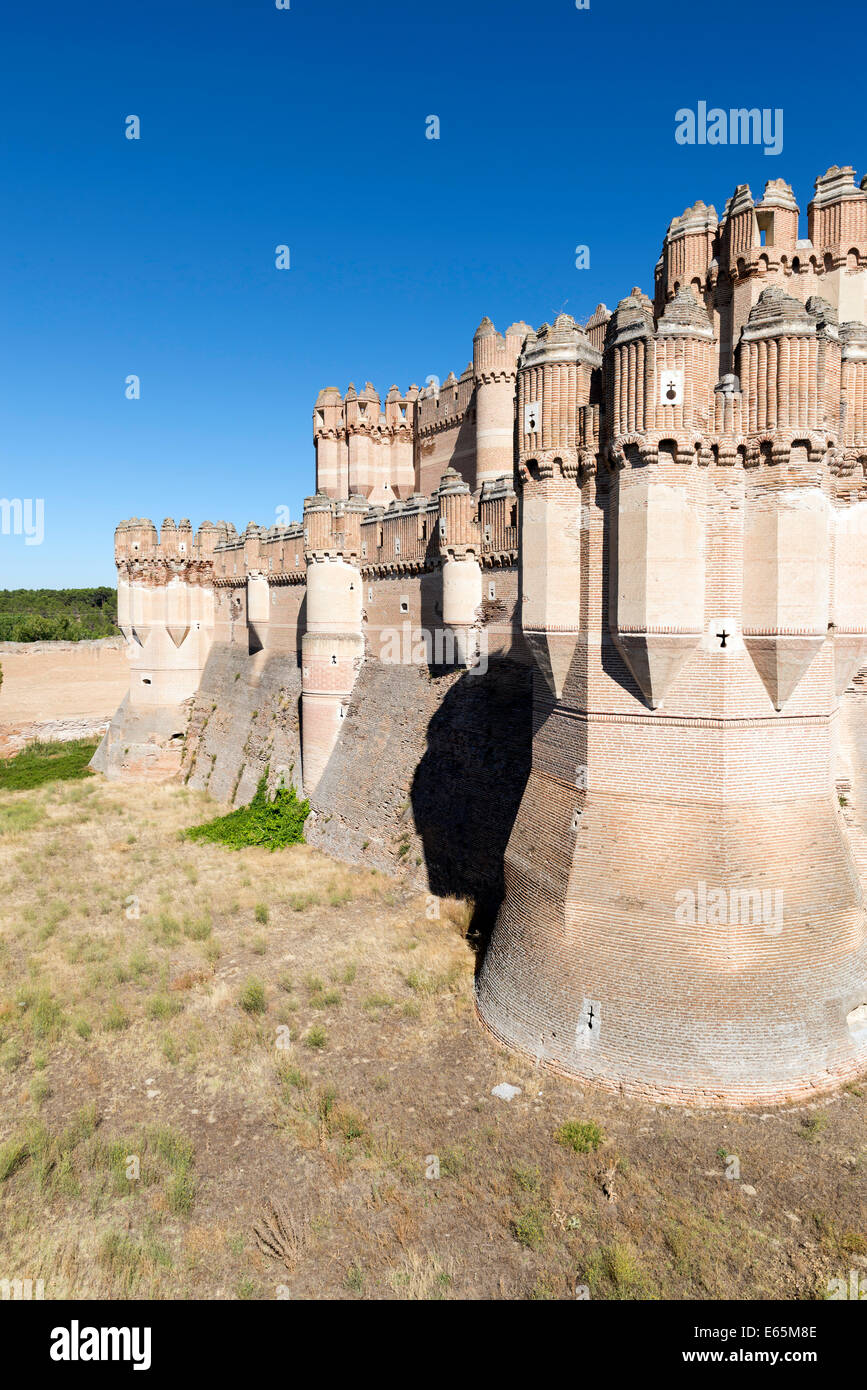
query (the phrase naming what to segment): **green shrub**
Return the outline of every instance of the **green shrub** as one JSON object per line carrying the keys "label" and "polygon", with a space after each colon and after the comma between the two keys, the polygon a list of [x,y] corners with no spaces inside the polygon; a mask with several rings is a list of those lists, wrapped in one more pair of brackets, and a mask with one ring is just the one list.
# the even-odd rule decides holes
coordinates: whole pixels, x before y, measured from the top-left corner
{"label": "green shrub", "polygon": [[241,1008],[249,1014],[257,1014],[266,1012],[265,987],[263,981],[256,977],[250,977],[243,986],[238,1001]]}
{"label": "green shrub", "polygon": [[259,782],[255,795],[249,804],[201,825],[190,828],[184,833],[189,839],[224,844],[234,849],[260,845],[273,851],[293,844],[304,843],[304,825],[310,809],[308,800],[299,801],[294,787],[280,786],[272,799],[268,795],[265,776]]}
{"label": "green shrub", "polygon": [[99,740],[89,739],[80,739],[67,742],[33,742],[12,758],[0,762],[0,790],[13,791],[30,790],[49,782],[78,779],[92,775],[89,766]]}
{"label": "green shrub", "polygon": [[512,1221],[511,1225],[514,1236],[523,1247],[535,1250],[542,1244],[545,1233],[545,1217],[543,1212],[537,1208],[532,1208],[527,1209]]}
{"label": "green shrub", "polygon": [[40,1038],[56,1039],[62,1027],[63,1020],[60,1004],[46,992],[42,992],[34,999],[31,1015],[31,1025],[34,1036]]}
{"label": "green shrub", "polygon": [[801,1137],[811,1141],[816,1141],[821,1133],[827,1125],[827,1118],[824,1114],[818,1113],[813,1113],[803,1118],[801,1122]]}
{"label": "green shrub", "polygon": [[604,1137],[600,1126],[594,1121],[583,1122],[575,1121],[568,1121],[559,1127],[554,1136],[557,1143],[572,1149],[577,1153],[587,1153],[598,1148]]}

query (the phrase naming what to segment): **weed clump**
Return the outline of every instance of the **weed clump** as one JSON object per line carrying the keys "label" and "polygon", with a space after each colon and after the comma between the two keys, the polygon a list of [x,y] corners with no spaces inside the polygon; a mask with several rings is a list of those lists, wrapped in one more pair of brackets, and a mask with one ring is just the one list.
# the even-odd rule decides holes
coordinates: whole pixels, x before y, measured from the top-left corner
{"label": "weed clump", "polygon": [[267,1007],[264,982],[256,977],[249,977],[242,989],[238,1001],[241,1008],[249,1014],[260,1014],[265,1012]]}
{"label": "weed clump", "polygon": [[587,1153],[598,1148],[604,1137],[600,1126],[594,1121],[583,1122],[577,1121],[567,1121],[558,1128],[554,1136],[557,1143],[569,1148],[578,1153]]}
{"label": "weed clump", "polygon": [[304,843],[304,824],[310,811],[309,800],[300,801],[294,787],[279,786],[273,798],[268,796],[266,778],[262,777],[252,800],[249,804],[201,825],[188,828],[184,833],[187,839],[224,844],[233,849],[240,849],[250,846],[262,846],[274,851],[291,845]]}

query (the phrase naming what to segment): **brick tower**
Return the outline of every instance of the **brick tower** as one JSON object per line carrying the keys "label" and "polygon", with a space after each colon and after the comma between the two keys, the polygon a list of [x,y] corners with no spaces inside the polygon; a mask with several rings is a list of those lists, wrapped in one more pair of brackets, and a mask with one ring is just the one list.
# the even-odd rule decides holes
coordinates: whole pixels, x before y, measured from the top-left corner
{"label": "brick tower", "polygon": [[[536,660],[532,769],[507,849],[505,898],[478,982],[479,1015],[500,1039],[566,1074],[662,1101],[703,1105],[771,1103],[824,1091],[867,1067],[867,947],[861,890],[837,804],[834,776],[840,695],[867,657],[867,460],[864,191],[855,190],[849,171],[831,171],[818,183],[813,225],[826,227],[833,244],[799,242],[792,190],[774,180],[757,209],[746,187],[738,190],[720,226],[702,203],[671,225],[657,272],[656,304],[634,289],[608,321],[601,360],[582,330],[564,316],[528,338],[519,364],[518,409],[523,626]],[[597,400],[602,406],[600,440],[595,442]],[[841,327],[836,303],[854,316]]]}

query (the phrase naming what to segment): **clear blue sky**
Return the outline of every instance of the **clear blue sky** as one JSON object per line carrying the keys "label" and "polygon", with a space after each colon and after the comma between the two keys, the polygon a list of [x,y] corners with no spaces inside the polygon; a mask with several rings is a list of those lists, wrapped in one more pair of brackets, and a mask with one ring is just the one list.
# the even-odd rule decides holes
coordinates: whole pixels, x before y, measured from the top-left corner
{"label": "clear blue sky", "polygon": [[[3,130],[0,303],[0,496],[45,499],[45,542],[27,547],[22,536],[0,535],[0,587],[113,584],[112,535],[116,521],[130,515],[274,523],[276,507],[289,505],[295,518],[313,485],[311,411],[319,387],[372,380],[380,391],[465,367],[478,320],[543,322],[563,308],[582,319],[602,300],[612,307],[636,283],[648,291],[666,224],[699,196],[721,208],[738,181],[759,193],[769,177],[793,182],[804,225],[814,178],[828,166],[867,160],[862,80],[851,80],[862,59],[867,22],[859,5],[789,3],[777,10],[596,0],[583,12],[570,0],[370,0],[293,0],[287,12],[268,0],[148,0],[139,3],[44,0],[5,7],[0,26],[0,107]],[[678,146],[674,111],[700,102],[784,109],[784,148],[776,158],[755,147]],[[276,245],[291,247],[291,270],[274,268]],[[141,378],[141,400],[124,399],[125,377]],[[590,270],[574,269],[577,244],[590,246]],[[141,140],[125,139],[125,117],[140,116]],[[425,139],[425,117],[440,116],[441,140]]]}

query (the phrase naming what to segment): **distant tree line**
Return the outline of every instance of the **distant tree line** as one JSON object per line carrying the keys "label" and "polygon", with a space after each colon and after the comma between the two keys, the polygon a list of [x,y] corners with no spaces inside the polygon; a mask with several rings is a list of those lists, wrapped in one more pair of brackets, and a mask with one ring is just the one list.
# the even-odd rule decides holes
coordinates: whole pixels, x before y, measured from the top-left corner
{"label": "distant tree line", "polygon": [[0,590],[0,641],[31,642],[46,640],[76,641],[98,639],[117,635],[117,590],[107,587],[76,589],[28,589]]}

